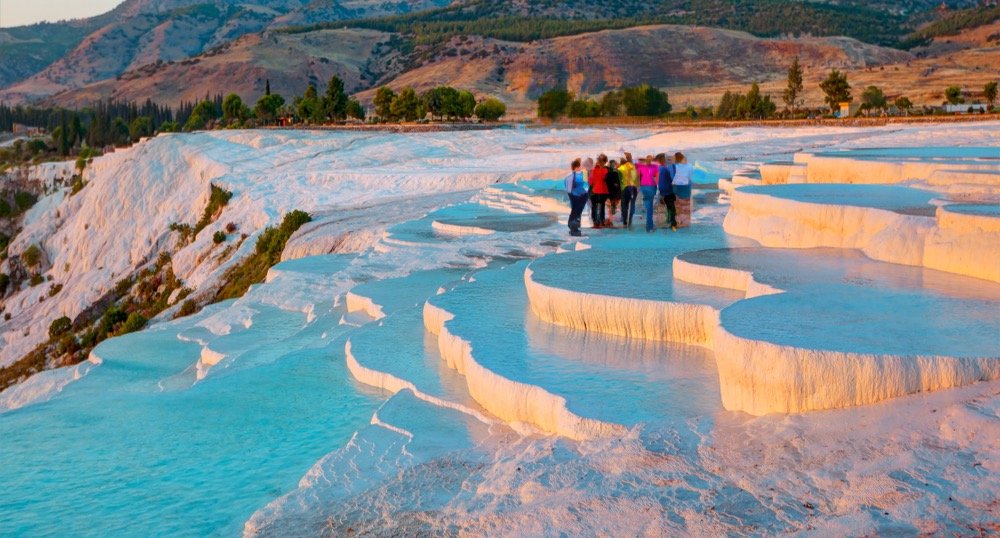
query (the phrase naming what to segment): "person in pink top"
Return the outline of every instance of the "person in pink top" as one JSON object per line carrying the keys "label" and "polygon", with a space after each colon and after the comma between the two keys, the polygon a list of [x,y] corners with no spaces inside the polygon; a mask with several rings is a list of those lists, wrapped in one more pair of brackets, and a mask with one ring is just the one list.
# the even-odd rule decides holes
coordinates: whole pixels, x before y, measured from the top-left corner
{"label": "person in pink top", "polygon": [[646,229],[648,233],[654,231],[653,213],[654,203],[657,191],[657,186],[659,167],[653,160],[652,155],[648,155],[635,165],[638,173],[640,181],[640,192],[642,193],[644,206],[646,215]]}

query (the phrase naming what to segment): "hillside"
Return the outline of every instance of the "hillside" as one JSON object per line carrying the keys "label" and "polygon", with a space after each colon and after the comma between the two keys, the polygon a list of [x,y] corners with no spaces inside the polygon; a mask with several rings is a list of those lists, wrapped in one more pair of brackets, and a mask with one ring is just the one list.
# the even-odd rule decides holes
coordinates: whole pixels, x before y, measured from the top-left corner
{"label": "hillside", "polygon": [[[747,83],[783,73],[794,56],[799,55],[806,66],[829,66],[854,69],[905,61],[911,57],[908,53],[865,44],[846,38],[760,39],[746,33],[712,28],[662,25],[600,32],[518,45],[487,41],[461,43],[457,56],[446,55],[402,75],[392,84],[424,87],[436,80],[463,87],[470,87],[507,95],[515,101],[534,99],[548,88],[563,85],[577,94],[598,94],[610,89],[647,83],[657,87],[700,86],[722,82]],[[512,52],[494,54],[498,48]]]}
{"label": "hillside", "polygon": [[438,7],[446,2],[439,0],[408,2],[393,0],[312,1],[294,0],[257,0],[250,2],[219,0],[209,3],[204,0],[128,0],[109,14],[82,21],[0,30],[0,51],[14,54],[0,62],[0,101],[13,102],[35,101],[66,90],[72,90],[97,82],[113,80],[124,73],[142,68],[151,69],[165,63],[185,60],[230,44],[248,34],[258,34],[265,29],[351,18],[376,17]]}
{"label": "hillside", "polygon": [[371,89],[385,82],[397,87],[411,85],[420,90],[443,84],[473,89],[477,93],[499,96],[523,111],[533,107],[531,101],[548,88],[563,84],[578,94],[598,94],[611,89],[645,83],[666,88],[728,83],[741,84],[782,75],[794,56],[800,56],[805,66],[857,69],[909,61],[913,57],[906,52],[866,44],[846,38],[761,39],[746,33],[714,28],[661,25],[599,32],[525,43],[462,36],[434,47],[418,49],[408,54],[400,36],[371,30],[318,30],[306,33],[276,33],[248,36],[215,52],[185,61],[127,72],[117,80],[103,82],[55,96],[58,104],[79,106],[100,98],[140,99],[153,94],[162,102],[172,104],[201,97],[220,88],[240,94],[245,99],[255,100],[262,92],[266,78],[271,80],[273,90],[288,96],[302,93],[309,81],[321,86],[335,73],[343,79],[349,91],[362,91],[361,100],[370,100]]}
{"label": "hillside", "polygon": [[[577,93],[590,95],[640,82],[668,88],[681,104],[711,104],[726,89],[739,89],[754,80],[774,89],[794,55],[802,56],[809,77],[817,78],[832,67],[863,74],[870,69],[893,73],[891,85],[901,91],[916,87],[921,95],[932,100],[942,84],[976,84],[995,75],[987,65],[997,58],[995,32],[967,26],[989,18],[996,8],[959,11],[940,17],[929,0],[895,2],[748,0],[606,0],[545,0],[537,2],[488,0],[257,0],[245,3],[234,0],[128,0],[112,12],[92,19],[0,31],[0,52],[11,52],[0,64],[0,88],[0,103],[41,102],[79,106],[107,97],[174,104],[229,90],[254,101],[267,81],[286,97],[302,93],[309,82],[321,85],[334,73],[346,81],[348,90],[362,92],[387,83],[425,88],[446,83],[502,97],[518,111],[528,111],[531,99],[548,87],[564,84]],[[949,2],[952,7],[973,7],[975,0]],[[809,86],[806,99],[819,103],[818,93]],[[921,45],[910,52],[886,46]]]}
{"label": "hillside", "polygon": [[398,50],[395,36],[372,30],[331,30],[296,35],[276,33],[249,35],[209,53],[185,60],[145,66],[125,73],[117,79],[109,79],[56,95],[52,101],[65,106],[84,106],[99,99],[142,100],[151,95],[159,102],[175,105],[182,101],[193,101],[218,91],[236,92],[248,100],[255,100],[263,93],[266,81],[270,80],[272,91],[289,97],[302,93],[309,82],[321,87],[334,75],[340,76],[350,92],[367,88],[385,76],[400,73],[404,59]]}

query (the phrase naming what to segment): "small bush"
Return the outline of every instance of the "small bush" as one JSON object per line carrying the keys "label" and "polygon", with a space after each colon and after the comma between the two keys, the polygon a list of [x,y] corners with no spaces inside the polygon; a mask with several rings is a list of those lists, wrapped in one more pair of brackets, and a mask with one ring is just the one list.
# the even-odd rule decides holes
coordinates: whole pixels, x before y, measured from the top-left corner
{"label": "small bush", "polygon": [[0,273],[0,295],[5,294],[10,284],[10,277],[5,273]]}
{"label": "small bush", "polygon": [[55,284],[50,287],[50,288],[48,292],[48,297],[53,297],[63,290],[63,285],[61,284]]}
{"label": "small bush", "polygon": [[113,305],[103,314],[98,327],[96,336],[98,341],[102,340],[108,336],[112,335],[118,325],[126,321],[130,317],[119,306]]}
{"label": "small bush", "polygon": [[34,194],[22,191],[15,194],[15,203],[19,212],[25,212],[37,203],[38,199]]}
{"label": "small bush", "polygon": [[148,322],[147,318],[137,312],[131,312],[128,316],[124,323],[116,333],[118,335],[122,335],[136,332],[144,328]]}
{"label": "small bush", "polygon": [[175,315],[175,319],[191,315],[198,311],[198,304],[193,300],[187,300],[182,304],[180,308]]}
{"label": "small bush", "polygon": [[134,282],[131,277],[126,277],[118,282],[115,287],[115,294],[120,297],[128,293],[132,287]]}
{"label": "small bush", "polygon": [[0,199],[0,217],[9,217],[13,215],[12,209],[10,205],[6,200]]}
{"label": "small bush", "polygon": [[240,264],[229,269],[224,278],[225,284],[219,291],[216,296],[217,301],[239,297],[243,295],[252,284],[262,282],[266,276],[268,269],[279,261],[287,241],[302,225],[311,221],[311,216],[305,212],[296,210],[286,214],[280,226],[276,228],[268,227],[258,238],[254,253]]}
{"label": "small bush", "polygon": [[78,194],[86,185],[81,176],[75,176],[73,181],[71,190],[70,195],[71,196]]}
{"label": "small bush", "polygon": [[37,274],[36,274],[31,277],[31,278],[29,282],[32,287],[39,285],[43,283],[44,283],[44,279],[41,275]]}
{"label": "small bush", "polygon": [[232,222],[231,222],[226,225],[225,230],[227,234],[231,234],[237,231],[238,228],[236,224]]}
{"label": "small bush", "polygon": [[213,242],[216,244],[220,244],[226,241],[227,236],[225,232],[221,231],[216,231],[213,235]]}
{"label": "small bush", "polygon": [[41,263],[41,249],[36,245],[30,245],[21,255],[21,261],[28,267],[35,268]]}
{"label": "small bush", "polygon": [[232,193],[212,184],[209,202],[205,209],[201,218],[195,226],[192,234],[195,236],[210,223],[214,215],[222,208],[227,205],[232,196]]}
{"label": "small bush", "polygon": [[72,323],[68,317],[64,316],[53,321],[50,325],[48,332],[50,338],[55,339],[67,333],[71,329]]}

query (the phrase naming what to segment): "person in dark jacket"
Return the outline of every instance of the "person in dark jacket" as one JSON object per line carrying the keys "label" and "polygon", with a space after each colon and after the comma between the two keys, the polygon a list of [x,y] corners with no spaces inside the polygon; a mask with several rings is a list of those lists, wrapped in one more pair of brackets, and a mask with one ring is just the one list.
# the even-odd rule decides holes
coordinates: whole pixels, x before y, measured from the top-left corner
{"label": "person in dark jacket", "polygon": [[657,159],[660,165],[659,170],[658,188],[662,203],[666,205],[668,225],[674,230],[677,229],[675,201],[676,203],[676,196],[673,190],[673,180],[675,172],[675,168],[673,163],[668,161],[665,154],[658,154]]}
{"label": "person in dark jacket", "polygon": [[606,226],[610,228],[614,228],[614,218],[622,198],[621,177],[618,168],[618,163],[614,159],[609,162],[607,175],[605,180],[609,191],[608,197],[609,203],[609,215],[606,221]]}

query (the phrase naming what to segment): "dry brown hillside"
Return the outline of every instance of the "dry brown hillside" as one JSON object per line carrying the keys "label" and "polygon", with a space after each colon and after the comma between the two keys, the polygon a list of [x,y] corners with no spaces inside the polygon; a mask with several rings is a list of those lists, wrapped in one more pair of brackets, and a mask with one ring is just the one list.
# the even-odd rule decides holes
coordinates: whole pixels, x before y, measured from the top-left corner
{"label": "dry brown hillside", "polygon": [[[965,31],[958,35],[939,37],[931,45],[913,51],[914,57],[879,66],[857,67],[846,69],[856,100],[866,86],[875,85],[881,87],[891,101],[896,97],[905,95],[918,105],[940,105],[944,100],[944,91],[948,86],[957,85],[963,88],[969,100],[981,99],[985,84],[1000,79],[1000,21],[992,24]],[[727,83],[671,88],[670,97],[675,106],[697,106],[715,104],[719,96],[727,90],[746,91],[745,85]],[[823,95],[818,85],[828,72],[829,66],[816,64],[806,67],[804,84],[806,105],[819,107],[823,102]],[[772,95],[778,100],[785,86],[785,78],[782,72],[770,78],[762,79],[761,90]]]}
{"label": "dry brown hillside", "polygon": [[[766,80],[783,77],[792,58],[798,54],[805,69],[814,70],[835,68],[855,70],[911,61],[914,57],[907,52],[866,44],[847,38],[761,39],[746,33],[712,28],[662,25],[604,31],[525,44],[478,39],[456,38],[438,50],[437,55],[418,67],[405,72],[389,84],[394,87],[411,85],[420,90],[443,84],[472,89],[477,93],[496,95],[508,101],[516,112],[529,113],[537,96],[548,88],[564,84],[577,95],[597,95],[611,89],[647,83],[664,88],[673,95],[676,88],[742,87],[755,80]],[[361,94],[363,100],[371,99],[373,91]],[[705,102],[718,99],[714,95]]]}
{"label": "dry brown hillside", "polygon": [[265,81],[270,80],[272,90],[290,99],[292,95],[301,94],[310,81],[322,89],[332,75],[342,77],[349,92],[369,87],[387,72],[397,73],[401,68],[402,60],[398,51],[392,44],[393,36],[380,31],[353,30],[324,30],[302,34],[269,33],[246,36],[214,52],[183,61],[148,66],[127,72],[119,80],[112,79],[56,95],[52,101],[65,106],[82,106],[104,98],[140,101],[154,95],[158,102],[175,105],[182,101],[195,101],[209,94],[234,92],[252,103],[264,92]]}
{"label": "dry brown hillside", "polygon": [[301,94],[310,81],[321,88],[333,73],[344,79],[348,91],[359,91],[362,102],[369,102],[377,86],[387,84],[393,87],[413,86],[420,91],[444,84],[470,89],[479,96],[492,95],[507,101],[511,117],[533,115],[535,97],[548,88],[563,84],[579,95],[597,96],[610,89],[646,83],[666,89],[675,107],[714,105],[725,90],[744,91],[755,80],[778,101],[785,84],[785,73],[794,56],[799,56],[805,71],[806,105],[819,106],[823,102],[818,83],[832,67],[847,72],[857,95],[869,84],[879,85],[892,97],[906,93],[916,104],[940,104],[945,86],[956,84],[975,90],[997,76],[1000,52],[989,28],[975,30],[975,35],[953,36],[912,53],[863,43],[849,38],[817,38],[763,39],[741,32],[702,27],[661,25],[606,31],[525,43],[461,36],[434,47],[405,54],[400,36],[371,30],[343,29],[290,34],[277,32],[251,35],[193,59],[149,65],[126,72],[119,80],[111,79],[57,95],[52,101],[66,105],[83,105],[105,97],[142,100],[151,95],[166,105],[202,98],[207,94],[233,91],[252,102],[262,93],[265,80],[270,79],[273,90],[289,98]]}

